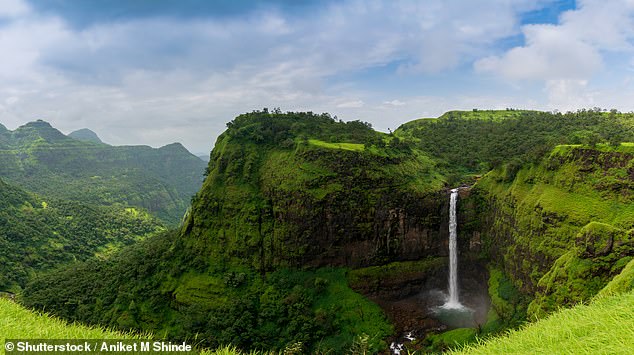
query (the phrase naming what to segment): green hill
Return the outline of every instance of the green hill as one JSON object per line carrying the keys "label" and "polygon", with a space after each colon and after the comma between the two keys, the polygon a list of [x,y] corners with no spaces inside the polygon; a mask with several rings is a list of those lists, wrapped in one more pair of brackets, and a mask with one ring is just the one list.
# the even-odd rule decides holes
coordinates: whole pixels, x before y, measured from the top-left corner
{"label": "green hill", "polygon": [[69,137],[80,140],[85,141],[96,143],[103,143],[96,133],[86,128],[82,128],[84,129],[77,130],[72,132],[68,134]]}
{"label": "green hill", "polygon": [[615,145],[621,142],[634,141],[634,115],[595,110],[571,112],[565,114],[534,111],[513,110],[499,111],[477,111],[451,111],[436,119],[420,119],[403,124],[394,132],[396,136],[408,141],[415,142],[415,146],[436,160],[444,173],[457,180],[466,174],[481,174],[503,165],[509,165],[516,170],[524,164],[538,161],[558,144],[584,144],[593,146],[599,143],[608,143]]}
{"label": "green hill", "polygon": [[228,130],[220,136],[212,153],[207,178],[201,190],[193,199],[191,212],[184,225],[188,245],[205,259],[209,258],[249,266],[263,272],[282,266],[365,266],[389,259],[408,259],[404,231],[398,228],[399,223],[422,229],[435,229],[438,221],[424,219],[425,214],[435,214],[436,194],[444,185],[443,177],[435,172],[433,160],[404,144],[397,138],[377,132],[362,122],[338,122],[326,115],[255,112],[239,116],[228,124]]}
{"label": "green hill", "polygon": [[27,190],[46,196],[99,205],[122,204],[146,209],[156,216],[171,224],[178,224],[188,206],[191,196],[200,188],[205,163],[191,154],[181,145],[176,143],[157,149],[144,146],[122,146],[116,147],[83,140],[79,140],[66,136],[45,122],[40,120],[19,127],[14,131],[0,131],[0,177]]}
{"label": "green hill", "polygon": [[105,256],[122,246],[130,244],[165,230],[164,226],[155,218],[140,210],[118,206],[103,207],[57,199],[44,199],[26,192],[19,188],[7,184],[0,179],[0,291],[18,292],[31,277],[46,270],[76,261],[88,259],[97,255]]}

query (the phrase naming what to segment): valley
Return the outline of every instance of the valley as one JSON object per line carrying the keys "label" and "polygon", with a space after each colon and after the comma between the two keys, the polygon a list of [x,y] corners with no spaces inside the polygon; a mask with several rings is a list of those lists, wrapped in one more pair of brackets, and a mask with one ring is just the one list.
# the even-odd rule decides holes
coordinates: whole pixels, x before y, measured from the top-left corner
{"label": "valley", "polygon": [[[574,330],[577,317],[596,317],[598,325],[622,316],[621,324],[634,324],[626,306],[631,298],[634,251],[634,144],[634,114],[591,110],[564,113],[512,110],[490,111],[451,111],[440,117],[407,122],[390,134],[375,131],[368,123],[339,121],[327,114],[261,110],[237,116],[217,140],[206,169],[178,143],[160,148],[107,146],[85,131],[80,140],[65,136],[43,122],[33,122],[13,131],[0,132],[2,203],[1,223],[12,228],[2,232],[7,270],[0,286],[17,295],[17,302],[33,310],[44,310],[67,321],[155,335],[178,342],[195,337],[200,348],[216,349],[228,345],[244,351],[283,351],[291,348],[308,353],[387,353],[393,342],[418,353],[448,351],[460,344],[470,344],[464,352],[498,353],[513,346],[529,347],[559,319]],[[457,275],[456,298],[471,311],[468,321],[454,321],[436,310],[446,302],[450,274]],[[461,186],[454,196],[456,271],[450,272],[450,190]],[[609,348],[608,334],[599,333],[594,341]],[[195,188],[194,177],[204,172],[204,182]],[[68,252],[54,263],[56,249]],[[515,330],[505,338],[494,337],[511,328]],[[566,335],[556,333],[552,344]],[[484,339],[484,347],[473,344]]]}

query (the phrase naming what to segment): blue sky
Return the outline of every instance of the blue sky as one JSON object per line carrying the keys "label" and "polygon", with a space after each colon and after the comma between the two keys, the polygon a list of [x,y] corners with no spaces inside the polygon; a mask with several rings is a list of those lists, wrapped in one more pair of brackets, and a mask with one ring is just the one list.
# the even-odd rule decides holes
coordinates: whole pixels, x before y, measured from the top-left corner
{"label": "blue sky", "polygon": [[265,107],[330,113],[344,120],[360,119],[371,123],[384,132],[412,119],[437,116],[452,109],[522,108],[563,111],[594,107],[615,108],[624,111],[634,110],[634,22],[634,0],[586,0],[574,1],[542,0],[410,0],[219,1],[193,0],[0,0],[0,122],[11,129],[31,120],[45,119],[64,132],[86,127],[96,131],[104,141],[114,144],[145,144],[158,147],[178,140],[194,152],[208,153],[227,122],[238,114]]}

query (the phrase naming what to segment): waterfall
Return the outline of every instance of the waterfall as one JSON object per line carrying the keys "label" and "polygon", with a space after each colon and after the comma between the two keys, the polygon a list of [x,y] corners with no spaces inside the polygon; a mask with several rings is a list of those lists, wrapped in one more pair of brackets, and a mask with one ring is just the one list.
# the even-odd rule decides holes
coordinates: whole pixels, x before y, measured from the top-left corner
{"label": "waterfall", "polygon": [[458,188],[451,190],[450,200],[449,227],[449,299],[442,308],[463,308],[463,306],[458,299],[458,266],[457,243],[457,218],[456,209],[458,194]]}

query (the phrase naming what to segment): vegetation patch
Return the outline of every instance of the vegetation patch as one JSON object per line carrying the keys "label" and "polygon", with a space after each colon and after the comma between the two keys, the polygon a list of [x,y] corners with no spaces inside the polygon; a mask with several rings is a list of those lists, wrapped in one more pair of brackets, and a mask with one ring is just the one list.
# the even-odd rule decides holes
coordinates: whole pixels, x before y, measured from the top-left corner
{"label": "vegetation patch", "polygon": [[628,292],[634,289],[634,259],[631,257],[627,257],[622,259],[626,262],[629,258],[629,261],[625,267],[623,267],[622,271],[616,276],[596,295],[594,299],[599,299],[611,296],[617,295]]}
{"label": "vegetation patch", "polygon": [[353,289],[374,289],[379,288],[381,284],[387,281],[393,281],[399,279],[409,279],[428,274],[446,266],[447,264],[447,259],[443,257],[431,257],[426,259],[415,261],[393,262],[385,265],[368,267],[348,271],[347,277],[350,285]]}
{"label": "vegetation patch", "polygon": [[364,151],[364,144],[354,143],[332,143],[314,139],[309,139],[308,142],[312,145],[325,148],[332,149],[338,149],[354,151]]}
{"label": "vegetation patch", "polygon": [[578,305],[570,309],[563,309],[542,320],[527,325],[518,330],[512,330],[505,336],[494,338],[484,341],[478,345],[468,345],[459,351],[451,352],[463,354],[550,354],[563,352],[576,354],[593,353],[628,353],[634,340],[634,293],[629,292],[617,296],[607,297],[596,301],[589,305]]}

